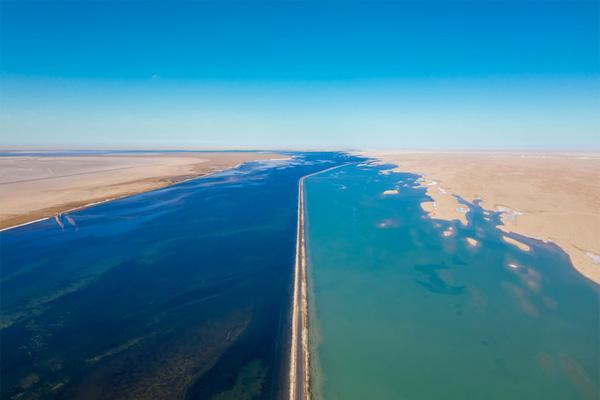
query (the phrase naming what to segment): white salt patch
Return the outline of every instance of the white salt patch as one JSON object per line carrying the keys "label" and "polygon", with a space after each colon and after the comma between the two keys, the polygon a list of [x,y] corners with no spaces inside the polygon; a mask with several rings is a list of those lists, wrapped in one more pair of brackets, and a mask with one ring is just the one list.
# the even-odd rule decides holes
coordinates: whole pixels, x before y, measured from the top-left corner
{"label": "white salt patch", "polygon": [[377,227],[382,229],[387,228],[399,226],[398,225],[393,219],[386,219],[377,224]]}
{"label": "white salt patch", "polygon": [[523,213],[516,210],[514,210],[508,207],[502,206],[498,206],[497,205],[496,210],[501,212],[505,215],[507,220],[511,222],[513,222],[516,217],[522,215],[523,215]]}
{"label": "white salt patch", "polygon": [[600,265],[600,255],[597,255],[590,252],[586,252],[586,254],[592,261],[594,263],[597,265]]}
{"label": "white salt patch", "polygon": [[452,236],[454,232],[454,228],[452,227],[451,227],[446,230],[442,232],[442,234],[444,237],[448,237]]}
{"label": "white salt patch", "polygon": [[54,218],[56,222],[63,231],[64,231],[64,225],[60,218],[60,215],[58,214],[54,216]]}

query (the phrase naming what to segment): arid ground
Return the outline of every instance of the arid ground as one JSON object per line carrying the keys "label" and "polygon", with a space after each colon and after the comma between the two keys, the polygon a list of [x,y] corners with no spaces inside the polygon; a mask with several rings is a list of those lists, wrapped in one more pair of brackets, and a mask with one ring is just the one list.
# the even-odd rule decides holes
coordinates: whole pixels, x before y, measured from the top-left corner
{"label": "arid ground", "polygon": [[204,152],[200,153],[165,153],[64,156],[59,157],[49,156],[38,157],[18,156],[0,157],[0,190],[4,194],[0,198],[0,228],[5,228],[47,217],[92,203],[139,193],[167,186],[185,180],[229,168],[244,162],[280,158],[284,156],[272,153],[242,152]]}
{"label": "arid ground", "polygon": [[503,212],[501,230],[556,243],[569,255],[575,268],[591,280],[600,283],[600,153],[553,153],[463,152],[399,152],[372,152],[367,155],[398,166],[396,170],[423,175],[423,184],[434,202],[422,204],[432,217],[442,219],[458,219],[464,221],[464,206],[460,205],[453,195],[457,195],[470,202],[480,198],[483,209]]}

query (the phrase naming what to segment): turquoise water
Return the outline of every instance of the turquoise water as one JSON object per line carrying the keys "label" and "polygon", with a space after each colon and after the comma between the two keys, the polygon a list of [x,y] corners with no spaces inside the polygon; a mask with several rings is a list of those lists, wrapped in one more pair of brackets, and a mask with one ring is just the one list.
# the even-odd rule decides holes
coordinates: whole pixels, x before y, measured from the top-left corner
{"label": "turquoise water", "polygon": [[[418,206],[426,196],[424,189],[415,185],[416,176],[408,174],[380,174],[380,167],[351,165],[308,178],[305,182],[311,321],[312,386],[319,399],[598,399],[600,375],[599,288],[575,272],[563,252],[555,246],[516,236],[531,246],[529,254],[503,242],[497,228],[499,214],[486,212],[475,204],[470,204],[469,225],[465,227],[458,222],[433,221]],[[456,230],[454,237],[443,237],[441,232],[452,224]],[[399,195],[382,195],[383,190],[400,187]],[[469,247],[465,237],[477,238],[478,247]]]}

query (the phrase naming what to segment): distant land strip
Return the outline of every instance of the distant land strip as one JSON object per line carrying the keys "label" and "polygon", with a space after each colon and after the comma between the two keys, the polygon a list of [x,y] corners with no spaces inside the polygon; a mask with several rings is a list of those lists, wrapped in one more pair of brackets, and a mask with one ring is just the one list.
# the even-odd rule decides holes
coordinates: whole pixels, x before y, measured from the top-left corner
{"label": "distant land strip", "polygon": [[238,152],[211,152],[209,153],[161,153],[149,155],[126,154],[112,155],[28,156],[0,156],[0,190],[5,194],[0,199],[0,231],[10,229],[51,218],[60,219],[61,214],[68,213],[88,207],[203,177],[237,167],[246,162],[290,158],[276,153]]}
{"label": "distant land strip", "polygon": [[292,314],[292,329],[290,347],[289,400],[311,400],[310,375],[309,326],[308,313],[307,270],[304,213],[304,179],[343,167],[354,163],[347,163],[313,173],[300,178],[298,189],[298,212],[296,254],[295,260]]}

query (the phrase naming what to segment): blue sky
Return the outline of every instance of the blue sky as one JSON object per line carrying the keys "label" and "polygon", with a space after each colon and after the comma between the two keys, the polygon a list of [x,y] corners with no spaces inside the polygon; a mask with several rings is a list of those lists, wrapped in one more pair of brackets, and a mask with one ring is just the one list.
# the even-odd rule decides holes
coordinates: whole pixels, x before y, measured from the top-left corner
{"label": "blue sky", "polygon": [[0,145],[19,146],[190,147],[427,148],[600,148],[600,83],[600,3],[567,1],[376,2],[226,1],[212,2],[52,2],[0,2]]}

